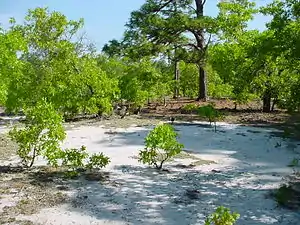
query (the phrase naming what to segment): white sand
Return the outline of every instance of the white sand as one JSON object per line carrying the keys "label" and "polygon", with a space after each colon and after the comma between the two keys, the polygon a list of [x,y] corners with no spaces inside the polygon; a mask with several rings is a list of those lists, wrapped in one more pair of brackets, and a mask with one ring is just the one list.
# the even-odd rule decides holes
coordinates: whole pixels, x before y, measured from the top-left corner
{"label": "white sand", "polygon": [[[143,146],[144,138],[152,127],[133,127],[126,129],[106,129],[94,126],[82,126],[67,130],[68,137],[64,147],[79,147],[84,144],[90,152],[103,152],[111,158],[111,164],[104,170],[112,173],[111,178],[112,182],[105,184],[84,181],[80,184],[73,185],[72,196],[72,203],[49,209],[44,209],[38,214],[29,217],[25,216],[19,216],[41,224],[53,224],[58,225],[83,224],[142,224],[146,225],[156,224],[175,225],[202,224],[206,216],[214,211],[217,206],[224,205],[241,214],[241,217],[236,224],[243,225],[274,224],[293,225],[300,224],[300,215],[295,212],[277,208],[275,201],[266,196],[270,190],[279,186],[282,182],[282,177],[291,173],[292,169],[287,166],[296,155],[300,148],[299,143],[286,142],[277,137],[271,137],[272,129],[253,128],[220,123],[216,134],[212,128],[196,125],[191,126],[175,125],[180,135],[180,141],[185,145],[185,149],[198,153],[198,157],[208,160],[214,160],[218,164],[205,165],[190,169],[175,169],[175,167],[167,166],[173,172],[161,174],[138,163],[134,157]],[[188,189],[200,190],[199,199],[191,200],[185,194]],[[104,134],[108,131],[114,131],[118,134]],[[215,174],[212,170],[220,171]],[[185,160],[176,160],[189,163]]]}

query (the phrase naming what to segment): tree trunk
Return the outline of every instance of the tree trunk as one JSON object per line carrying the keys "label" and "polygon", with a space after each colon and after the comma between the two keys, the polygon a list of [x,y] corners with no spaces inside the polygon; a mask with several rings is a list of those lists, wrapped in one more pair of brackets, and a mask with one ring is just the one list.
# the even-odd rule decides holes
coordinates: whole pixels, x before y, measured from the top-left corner
{"label": "tree trunk", "polygon": [[37,153],[35,146],[33,150],[33,155],[31,159],[31,161],[28,167],[31,168],[33,165],[35,161],[36,155],[36,151]]}
{"label": "tree trunk", "polygon": [[267,112],[267,113],[271,111],[271,93],[269,89],[267,89],[264,94],[263,97],[263,112]]}
{"label": "tree trunk", "polygon": [[[198,64],[199,66],[199,89],[197,101],[201,100],[206,101],[207,99],[207,92],[206,75],[203,64],[204,66],[205,58],[204,60],[206,48],[205,47],[204,29],[200,27],[200,29],[196,30],[194,34],[195,37],[197,42],[197,46],[200,52],[199,51],[200,56],[199,61],[202,62]],[[206,1],[207,0],[195,0],[197,18],[203,18],[204,16],[204,5]]]}
{"label": "tree trunk", "polygon": [[174,90],[174,94],[173,98],[176,99],[177,99],[179,95],[178,84],[180,74],[179,67],[179,63],[177,60],[175,63],[174,74],[175,86]]}
{"label": "tree trunk", "polygon": [[199,89],[198,96],[197,100],[200,101],[200,100],[205,101],[207,100],[207,90],[206,77],[206,73],[203,67],[204,66],[199,66]]}
{"label": "tree trunk", "polygon": [[278,101],[277,97],[273,99],[271,110],[273,112],[275,109],[275,105],[276,105]]}

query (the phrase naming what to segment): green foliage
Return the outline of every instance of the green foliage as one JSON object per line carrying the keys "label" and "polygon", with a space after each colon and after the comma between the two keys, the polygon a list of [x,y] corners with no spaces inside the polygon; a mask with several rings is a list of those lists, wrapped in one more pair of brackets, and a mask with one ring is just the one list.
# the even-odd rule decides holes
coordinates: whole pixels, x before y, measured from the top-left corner
{"label": "green foliage", "polygon": [[220,98],[226,98],[233,97],[233,86],[228,83],[226,83],[222,80],[221,76],[217,73],[209,63],[209,60],[206,66],[207,79],[208,85],[208,95],[212,97],[217,99]]}
{"label": "green foliage", "polygon": [[15,76],[18,76],[21,70],[23,64],[18,58],[16,53],[19,51],[27,51],[26,43],[22,36],[20,32],[11,30],[5,31],[0,27],[0,53],[1,51],[0,60],[0,77],[1,81],[0,88],[0,105],[4,106],[7,98],[8,87],[10,83],[10,79]]}
{"label": "green foliage", "polygon": [[298,158],[294,158],[290,163],[288,166],[291,167],[297,167],[300,165],[299,161],[300,163],[300,159]]}
{"label": "green foliage", "polygon": [[279,206],[280,205],[286,205],[287,203],[290,199],[290,194],[288,194],[290,191],[288,186],[286,185],[282,185],[279,189],[275,191],[274,196]]}
{"label": "green foliage", "polygon": [[189,113],[191,113],[198,110],[198,105],[194,103],[192,103],[184,105],[181,109],[181,111]]}
{"label": "green foliage", "polygon": [[147,164],[151,166],[155,166],[159,170],[161,169],[165,161],[173,157],[181,152],[184,146],[177,141],[178,134],[177,134],[172,126],[168,124],[162,124],[156,126],[148,135],[145,139],[145,149],[139,152],[139,161],[143,163],[143,164]]}
{"label": "green foliage", "polygon": [[[9,20],[11,25],[7,30],[0,28],[0,79],[0,105],[5,105],[8,112],[17,112],[33,107],[44,99],[58,112],[63,114],[65,118],[87,113],[103,115],[112,113],[112,103],[124,99],[134,108],[143,107],[147,100],[159,100],[170,95],[177,86],[181,95],[193,98],[206,96],[205,84],[208,84],[208,95],[214,98],[228,97],[234,99],[236,105],[245,103],[255,98],[262,98],[268,112],[268,103],[273,102],[280,108],[296,111],[300,109],[300,85],[299,66],[300,38],[299,3],[294,0],[275,1],[258,9],[251,0],[235,1],[223,1],[217,4],[219,11],[216,16],[206,16],[200,7],[206,1],[171,1],[147,0],[140,9],[132,13],[122,40],[112,40],[103,49],[104,54],[97,54],[93,45],[87,42],[84,37],[77,38],[78,33],[84,24],[82,19],[75,21],[58,12],[52,12],[47,8],[38,8],[29,10],[22,24],[17,24],[14,19]],[[247,24],[258,11],[271,17],[266,30],[262,31],[247,29]],[[179,61],[180,81],[174,81],[174,66]],[[212,39],[202,40],[203,32]],[[206,73],[206,79],[200,73],[203,68]]]}
{"label": "green foliage", "polygon": [[62,166],[64,166],[70,168],[74,170],[78,168],[83,168],[84,166],[84,160],[88,157],[88,153],[86,152],[86,148],[85,146],[81,146],[81,148],[77,149],[76,148],[66,149],[63,151],[62,158]]}
{"label": "green foliage", "polygon": [[274,191],[271,192],[271,196],[274,197],[278,205],[279,206],[298,211],[300,207],[299,184],[300,185],[298,180],[299,176],[299,171],[297,175],[297,172],[296,172],[289,181],[288,184],[284,184]]}
{"label": "green foliage", "polygon": [[281,109],[286,109],[290,112],[299,111],[300,107],[300,83],[299,74],[297,73],[288,73],[287,75],[286,73],[282,80],[284,82],[282,82],[278,84],[282,86],[278,95],[278,107],[283,108]]}
{"label": "green foliage", "polygon": [[[180,78],[179,83],[180,91],[180,95],[185,97],[196,98],[198,94],[198,89],[199,79],[198,75],[199,69],[196,65],[182,62],[181,61],[179,65],[180,73]],[[228,83],[224,83],[222,79],[216,71],[214,71],[212,65],[211,67],[208,61],[205,68],[206,72],[208,87],[208,95],[214,98],[233,97],[233,86]]]}
{"label": "green foliage", "polygon": [[228,84],[224,84],[220,82],[209,83],[209,96],[216,99],[225,98],[230,98],[232,95],[232,86]]}
{"label": "green foliage", "polygon": [[103,168],[109,164],[110,163],[110,159],[102,153],[94,153],[89,157],[88,162],[86,165],[86,168],[91,170],[92,169],[99,169]]}
{"label": "green foliage", "polygon": [[65,131],[62,123],[63,121],[62,116],[56,112],[52,104],[44,100],[38,103],[35,107],[31,107],[25,110],[26,121],[25,128],[18,129],[16,126],[9,132],[10,137],[19,144],[17,153],[22,160],[22,162],[25,166],[32,167],[35,161],[36,157],[41,156],[45,158],[49,164],[56,167],[59,166],[58,160],[62,160],[61,165],[69,168],[74,171],[78,168],[85,168],[89,169],[106,167],[105,166],[110,162],[108,157],[104,156],[103,153],[95,154],[89,156],[84,145],[79,149],[74,148],[63,150],[60,147],[61,143],[66,137]]}
{"label": "green foliage", "polygon": [[[243,104],[251,100],[251,98],[254,93],[254,88],[256,88],[258,94],[261,94],[262,89],[257,87],[253,81],[255,76],[254,74],[257,68],[253,67],[254,63],[251,58],[247,54],[247,47],[253,45],[252,40],[248,37],[252,34],[252,38],[258,35],[255,31],[243,32],[244,37],[242,39],[240,36],[242,43],[226,42],[221,44],[217,44],[210,49],[210,56],[209,60],[212,67],[223,81],[221,86],[226,87],[231,89],[230,97],[234,97],[233,98],[238,106],[238,104]],[[256,65],[260,67],[260,64]]]}
{"label": "green foliage", "polygon": [[119,86],[121,93],[121,98],[124,99],[133,104],[134,107],[137,108],[144,106],[148,99],[154,98],[160,98],[170,93],[170,88],[169,84],[170,80],[167,80],[160,71],[161,69],[152,62],[146,58],[138,62],[132,62],[128,61],[127,66],[123,74],[120,78]]}
{"label": "green foliage", "polygon": [[89,155],[86,150],[86,146],[80,146],[82,147],[78,149],[74,148],[64,150],[62,156],[62,166],[68,167],[74,171],[75,171],[80,168],[92,170],[93,169],[100,169],[106,166],[110,163],[110,159],[102,153],[95,153],[89,156]]}
{"label": "green foliage", "polygon": [[67,117],[71,117],[79,113],[95,113],[102,114],[111,112],[112,102],[118,95],[118,83],[116,79],[108,77],[106,73],[99,68],[94,48],[83,41],[73,41],[76,35],[83,25],[83,20],[75,21],[69,20],[62,14],[58,12],[51,12],[46,8],[37,8],[28,12],[23,25],[15,25],[11,28],[13,32],[20,32],[30,51],[20,51],[19,53],[22,64],[21,71],[16,75],[11,77],[8,85],[6,106],[8,111],[17,112],[26,106],[33,106],[43,98],[52,103],[53,107]]}
{"label": "green foliage", "polygon": [[[113,40],[102,49],[109,55],[119,55],[118,52],[121,48],[122,55],[126,55],[137,60],[142,56],[151,56],[156,57],[161,53],[165,53],[172,58],[173,62],[182,60],[188,63],[192,63],[198,67],[197,74],[199,82],[191,84],[202,84],[197,86],[197,94],[200,99],[206,99],[206,87],[205,76],[201,75],[206,63],[208,46],[210,45],[210,40],[206,43],[203,38],[205,32],[216,38],[222,39],[230,36],[234,36],[246,29],[248,21],[252,19],[252,16],[256,11],[253,3],[249,1],[236,1],[228,3],[222,3],[218,4],[219,10],[218,16],[214,17],[206,16],[203,10],[206,1],[195,0],[197,1],[183,1],[177,2],[171,1],[149,0],[144,3],[139,10],[132,12],[129,22],[126,24],[127,28],[122,41]],[[194,88],[193,92],[188,95],[194,95]],[[188,33],[192,35],[185,35]],[[189,90],[184,88],[185,91]]]}
{"label": "green foliage", "polygon": [[218,119],[222,118],[223,115],[217,110],[215,109],[213,104],[209,104],[209,105],[199,107],[198,110],[198,115],[201,117],[205,117],[210,123],[214,122],[215,128],[215,133],[216,131],[216,123]]}
{"label": "green foliage", "polygon": [[198,74],[198,69],[195,65],[182,62],[181,61],[179,65],[180,73],[180,79],[179,83],[180,89],[180,95],[188,97],[193,98],[197,97],[198,93],[198,85],[199,81]]}
{"label": "green foliage", "polygon": [[128,101],[133,103],[134,105],[134,107],[142,107],[146,103],[148,94],[147,91],[146,91],[142,89],[140,81],[136,77],[132,78],[131,76],[126,76],[126,75],[122,77],[120,81],[121,90],[121,94],[122,98],[127,100]]}
{"label": "green foliage", "polygon": [[222,206],[221,206],[217,208],[216,211],[205,220],[205,225],[234,225],[239,218],[241,216],[237,213],[231,213],[229,209]]}
{"label": "green foliage", "polygon": [[47,159],[48,163],[54,166],[58,165],[57,159],[61,158],[62,151],[60,147],[60,143],[65,139],[65,132],[62,123],[62,116],[58,114],[51,104],[43,100],[42,102],[38,102],[36,106],[25,109],[26,123],[25,128],[19,129],[15,127],[9,132],[10,137],[17,142],[19,148],[17,153],[22,160],[23,164],[30,167],[33,166],[35,160],[37,156],[42,156]]}
{"label": "green foliage", "polygon": [[[275,1],[260,8],[260,12],[271,17],[271,21],[267,25],[267,29],[261,32],[257,30],[250,30],[236,33],[239,35],[224,35],[224,42],[215,45],[210,48],[209,60],[214,69],[226,83],[230,84],[233,88],[233,93],[237,103],[242,103],[249,100],[250,97],[254,95],[265,100],[263,108],[266,112],[270,111],[269,105],[271,100],[275,101],[280,107],[293,111],[298,110],[300,105],[299,72],[299,54],[300,44],[299,39],[300,35],[299,31],[300,23],[295,10],[298,6],[298,1],[288,0],[282,1]],[[226,5],[232,3],[222,2],[223,6]]]}

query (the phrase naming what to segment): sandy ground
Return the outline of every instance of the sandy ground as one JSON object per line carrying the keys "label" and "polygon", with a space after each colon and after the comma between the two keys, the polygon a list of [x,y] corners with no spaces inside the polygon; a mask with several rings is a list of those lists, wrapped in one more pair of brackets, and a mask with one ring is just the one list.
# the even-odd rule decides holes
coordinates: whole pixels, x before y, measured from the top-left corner
{"label": "sandy ground", "polygon": [[[84,144],[90,152],[103,152],[111,158],[111,164],[104,170],[110,173],[109,181],[103,182],[80,180],[70,181],[66,184],[69,188],[65,193],[69,196],[69,200],[58,206],[43,209],[33,215],[17,215],[18,219],[30,221],[34,224],[53,224],[57,225],[80,224],[117,224],[158,224],[173,225],[204,224],[205,217],[214,211],[218,206],[223,205],[239,213],[242,217],[238,220],[237,225],[256,225],[265,224],[300,225],[300,213],[283,209],[277,207],[275,201],[269,196],[270,190],[277,188],[282,182],[282,177],[291,173],[292,169],[286,166],[300,153],[300,143],[287,141],[273,135],[276,130],[232,125],[219,122],[217,133],[205,123],[175,123],[175,127],[179,134],[180,138],[190,156],[178,158],[166,165],[169,171],[161,173],[140,164],[135,157],[143,146],[144,138],[153,126],[133,126],[126,128],[107,128],[97,125],[68,126],[67,137],[64,147],[79,147]],[[205,164],[190,168],[179,167],[178,164],[188,165],[201,159],[211,160],[216,163]],[[0,199],[0,212],[3,207],[14,203],[10,194],[5,198]],[[45,164],[41,159],[37,164]]]}

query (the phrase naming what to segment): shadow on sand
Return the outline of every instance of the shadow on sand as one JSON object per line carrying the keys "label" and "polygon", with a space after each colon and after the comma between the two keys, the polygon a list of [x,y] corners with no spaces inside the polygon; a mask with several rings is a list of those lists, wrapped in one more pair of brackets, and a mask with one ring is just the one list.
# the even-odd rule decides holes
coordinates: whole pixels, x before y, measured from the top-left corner
{"label": "shadow on sand", "polygon": [[[103,179],[96,181],[90,181],[80,178],[73,181],[69,180],[63,183],[75,192],[68,205],[70,210],[85,214],[97,219],[101,222],[138,225],[143,224],[151,225],[158,224],[169,225],[204,224],[204,219],[220,205],[229,207],[232,211],[236,211],[242,215],[237,224],[244,225],[285,224],[299,224],[300,218],[299,213],[278,208],[275,202],[270,196],[270,191],[280,182],[281,178],[286,172],[280,157],[275,158],[273,154],[285,154],[274,148],[275,141],[270,140],[270,134],[262,135],[258,132],[247,132],[246,128],[232,127],[218,127],[219,132],[215,133],[211,127],[200,124],[189,125],[185,124],[176,124],[175,128],[179,131],[181,142],[185,144],[187,149],[196,154],[230,156],[233,160],[229,168],[215,166],[206,171],[201,167],[190,169],[180,169],[168,167],[169,171],[158,172],[157,170],[142,166],[124,165],[116,165],[110,174],[103,175]],[[143,145],[143,139],[150,129],[140,129],[132,132],[117,132],[113,134],[114,142],[112,146],[134,146]],[[44,183],[53,184],[57,179],[46,180],[52,175],[43,175],[33,172],[30,177],[35,184]],[[14,171],[8,168],[0,168],[0,173],[13,173]],[[264,143],[264,146],[254,146],[255,143]],[[267,151],[271,151],[269,157],[264,157]],[[105,146],[104,140],[96,142]],[[22,172],[18,167],[14,172]],[[187,129],[192,131],[187,133]]]}

